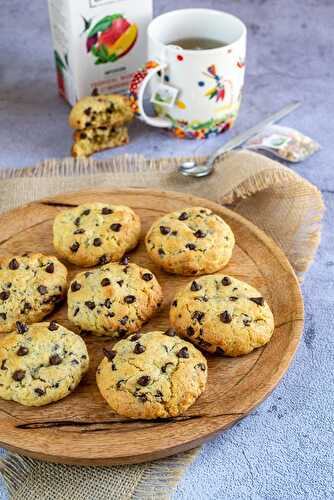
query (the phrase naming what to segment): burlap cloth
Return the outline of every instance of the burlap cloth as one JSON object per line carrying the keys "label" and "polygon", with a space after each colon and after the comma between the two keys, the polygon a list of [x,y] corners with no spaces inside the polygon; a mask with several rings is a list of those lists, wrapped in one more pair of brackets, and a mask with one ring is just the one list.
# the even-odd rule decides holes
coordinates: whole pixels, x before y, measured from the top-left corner
{"label": "burlap cloth", "polygon": [[[317,188],[291,170],[265,157],[254,153],[244,151],[231,153],[217,165],[214,174],[204,179],[185,178],[176,173],[176,167],[182,159],[147,160],[140,156],[124,156],[102,161],[86,160],[48,160],[37,166],[29,169],[0,171],[0,211],[5,211],[45,196],[97,186],[124,187],[153,187],[162,189],[189,192],[229,206],[250,220],[270,235],[283,250],[300,278],[311,263],[320,240],[320,227],[324,208],[321,195]],[[197,454],[199,449],[170,458],[140,465],[106,467],[83,467],[49,464],[11,454],[7,455],[2,462],[1,469],[10,497],[17,500],[46,499],[54,500],[109,499],[143,499],[170,498],[179,478]]]}

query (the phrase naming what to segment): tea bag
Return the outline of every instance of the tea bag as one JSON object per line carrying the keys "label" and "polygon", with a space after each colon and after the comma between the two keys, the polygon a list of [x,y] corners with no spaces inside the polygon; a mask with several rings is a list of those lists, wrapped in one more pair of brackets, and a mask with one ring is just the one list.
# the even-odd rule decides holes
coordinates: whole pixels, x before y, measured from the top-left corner
{"label": "tea bag", "polygon": [[320,145],[309,137],[294,129],[277,125],[271,125],[258,134],[247,141],[244,146],[247,150],[248,149],[269,151],[272,155],[290,162],[301,162],[313,154],[320,149]]}

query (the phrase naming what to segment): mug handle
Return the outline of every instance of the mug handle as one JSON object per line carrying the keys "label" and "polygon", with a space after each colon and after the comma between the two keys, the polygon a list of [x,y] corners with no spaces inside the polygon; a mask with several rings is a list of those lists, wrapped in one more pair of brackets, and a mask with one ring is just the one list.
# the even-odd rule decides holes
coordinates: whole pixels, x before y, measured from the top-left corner
{"label": "mug handle", "polygon": [[129,91],[131,107],[133,111],[137,116],[140,119],[149,125],[154,127],[167,128],[171,128],[172,126],[171,121],[166,118],[158,117],[151,117],[147,115],[144,109],[143,103],[145,90],[153,77],[160,71],[163,71],[169,66],[165,63],[159,62],[152,60],[147,62],[143,68],[134,73],[130,84]]}

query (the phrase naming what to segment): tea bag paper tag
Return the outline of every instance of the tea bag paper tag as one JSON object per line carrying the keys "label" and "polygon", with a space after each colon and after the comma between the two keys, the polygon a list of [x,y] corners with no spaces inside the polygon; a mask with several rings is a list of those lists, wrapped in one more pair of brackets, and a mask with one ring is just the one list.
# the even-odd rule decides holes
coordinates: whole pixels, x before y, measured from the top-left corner
{"label": "tea bag paper tag", "polygon": [[162,83],[161,82],[152,94],[151,99],[151,103],[156,104],[160,106],[170,108],[174,106],[178,96],[179,90],[169,85]]}

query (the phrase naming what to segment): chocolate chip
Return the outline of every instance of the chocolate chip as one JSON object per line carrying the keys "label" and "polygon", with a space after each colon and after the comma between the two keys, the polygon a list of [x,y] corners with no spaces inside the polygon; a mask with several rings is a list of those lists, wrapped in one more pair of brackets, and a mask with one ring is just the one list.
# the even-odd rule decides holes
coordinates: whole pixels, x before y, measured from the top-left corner
{"label": "chocolate chip", "polygon": [[93,241],[93,245],[96,247],[98,247],[102,245],[102,241],[101,238],[95,238]]}
{"label": "chocolate chip", "polygon": [[168,362],[163,366],[161,367],[161,371],[162,373],[166,373],[168,365],[169,366],[174,366],[173,363],[169,362]]}
{"label": "chocolate chip", "polygon": [[96,306],[94,301],[85,301],[85,304],[88,309],[93,310],[94,310]]}
{"label": "chocolate chip", "polygon": [[264,304],[264,298],[262,297],[257,297],[253,298],[248,299],[252,301],[255,303],[260,306],[263,306]]}
{"label": "chocolate chip", "polygon": [[106,317],[111,318],[115,316],[115,313],[113,312],[108,312],[106,315]]}
{"label": "chocolate chip", "polygon": [[206,237],[206,233],[199,229],[200,230],[197,230],[194,234],[195,237],[200,238],[204,238]]}
{"label": "chocolate chip", "polygon": [[160,247],[158,251],[159,255],[165,255],[165,251],[161,248]]}
{"label": "chocolate chip", "polygon": [[202,370],[200,371],[206,371],[206,367],[204,363],[197,363],[199,364],[195,365],[195,369],[198,368]]}
{"label": "chocolate chip", "polygon": [[251,322],[251,319],[249,318],[245,318],[247,319],[243,319],[243,323],[245,327],[246,327],[250,326]]}
{"label": "chocolate chip", "polygon": [[28,326],[26,324],[19,321],[16,321],[16,329],[19,334],[23,334],[27,332],[28,330]]}
{"label": "chocolate chip", "polygon": [[101,286],[104,287],[109,286],[111,284],[110,279],[106,278],[103,278],[101,281]]}
{"label": "chocolate chip", "polygon": [[1,363],[1,370],[7,370],[6,365],[7,359],[3,359]]}
{"label": "chocolate chip", "polygon": [[123,325],[125,325],[128,321],[129,317],[128,319],[128,316],[124,316],[119,322]]}
{"label": "chocolate chip", "polygon": [[229,296],[229,300],[233,302],[237,301],[238,299],[239,298],[235,296],[231,296],[230,298]]}
{"label": "chocolate chip", "polygon": [[170,328],[168,329],[163,333],[166,335],[170,337],[172,337],[176,336],[176,330],[174,328]]}
{"label": "chocolate chip", "polygon": [[89,107],[84,110],[84,114],[87,116],[90,116],[92,109],[93,108]]}
{"label": "chocolate chip", "polygon": [[70,250],[74,253],[76,253],[78,250],[80,246],[80,244],[76,241],[71,245]]}
{"label": "chocolate chip", "polygon": [[87,138],[87,134],[85,132],[81,132],[80,135],[80,139],[84,139],[83,140]]}
{"label": "chocolate chip", "polygon": [[121,387],[123,383],[124,385],[125,380],[124,379],[120,379],[116,384],[116,388],[119,390]]}
{"label": "chocolate chip", "polygon": [[177,307],[177,300],[174,300],[172,303],[173,308],[174,307]]}
{"label": "chocolate chip", "polygon": [[0,313],[0,319],[4,320],[5,321],[7,317],[6,313]]}
{"label": "chocolate chip", "polygon": [[120,338],[124,338],[127,334],[128,333],[126,329],[118,329],[118,337]]}
{"label": "chocolate chip", "polygon": [[28,348],[24,346],[20,346],[18,350],[16,352],[17,356],[24,356],[28,354],[29,353],[29,349]]}
{"label": "chocolate chip", "polygon": [[160,231],[162,235],[168,235],[170,233],[171,229],[168,227],[164,226],[160,226]]}
{"label": "chocolate chip", "polygon": [[115,352],[117,351],[109,350],[105,349],[107,348],[103,348],[103,352],[106,357],[107,357],[108,361],[112,361],[115,357],[117,353]]}
{"label": "chocolate chip", "polygon": [[72,233],[75,235],[80,234],[84,234],[85,232],[85,230],[83,228],[79,228],[77,229]]}
{"label": "chocolate chip", "polygon": [[74,225],[79,226],[81,221],[80,217],[77,217],[74,221]]}
{"label": "chocolate chip", "polygon": [[217,347],[215,352],[223,355],[225,354],[225,352],[221,347]]}
{"label": "chocolate chip", "polygon": [[225,276],[222,280],[222,284],[223,286],[227,286],[231,285],[232,281],[229,277]]}
{"label": "chocolate chip", "polygon": [[78,306],[74,311],[73,315],[74,317],[79,313],[80,309]]}
{"label": "chocolate chip", "polygon": [[111,223],[110,229],[115,232],[119,232],[122,226],[120,223],[113,223],[112,225]]}
{"label": "chocolate chip", "polygon": [[79,361],[76,359],[72,359],[71,361],[71,365],[74,366],[79,364]]}
{"label": "chocolate chip", "polygon": [[43,396],[45,393],[45,391],[40,388],[35,388],[34,391],[39,397]]}
{"label": "chocolate chip", "polygon": [[107,298],[104,303],[104,306],[109,309],[111,307],[112,303],[110,299],[111,298]]}
{"label": "chocolate chip", "polygon": [[89,209],[85,209],[81,214],[81,216],[87,216],[89,215],[91,210]]}
{"label": "chocolate chip", "polygon": [[179,353],[176,353],[177,357],[187,359],[185,358],[189,358],[189,352],[187,347],[184,347],[180,349],[181,350],[177,352]]}
{"label": "chocolate chip", "polygon": [[55,263],[51,262],[45,267],[45,271],[50,274],[52,274],[54,271],[54,264]]}
{"label": "chocolate chip", "polygon": [[228,311],[226,309],[224,312],[220,314],[220,320],[224,323],[231,323],[232,321],[232,317]]}
{"label": "chocolate chip", "polygon": [[194,311],[193,315],[192,313],[192,318],[193,320],[197,320],[200,323],[203,319],[205,315],[205,313],[201,311]]}
{"label": "chocolate chip", "polygon": [[194,250],[196,249],[196,245],[192,243],[188,243],[184,246],[190,250]]}
{"label": "chocolate chip", "polygon": [[128,295],[124,297],[124,302],[128,304],[131,304],[135,302],[136,301],[136,297],[133,295]]}
{"label": "chocolate chip", "polygon": [[138,384],[142,386],[147,386],[150,382],[150,377],[146,375],[144,375],[140,377],[137,381]]}
{"label": "chocolate chip", "polygon": [[142,275],[142,279],[147,282],[152,280],[153,279],[153,275],[150,273],[145,273]]}
{"label": "chocolate chip", "polygon": [[193,281],[191,285],[191,291],[198,291],[203,287],[200,284],[195,281]]}
{"label": "chocolate chip", "polygon": [[14,257],[9,263],[8,267],[9,267],[10,270],[17,270],[19,267],[19,263]]}
{"label": "chocolate chip", "polygon": [[124,280],[121,280],[117,281],[117,283],[121,288],[124,282]]}
{"label": "chocolate chip", "polygon": [[48,329],[51,331],[55,331],[58,330],[59,326],[54,320],[52,320],[49,325]]}
{"label": "chocolate chip", "polygon": [[139,332],[131,336],[128,340],[132,342],[139,340],[141,338],[141,334]]}
{"label": "chocolate chip", "polygon": [[32,305],[30,303],[26,302],[25,302],[22,309],[21,309],[20,313],[23,314],[24,314],[32,309]]}
{"label": "chocolate chip", "polygon": [[188,336],[193,336],[195,333],[195,331],[193,327],[191,326],[187,327],[187,328],[186,332]]}
{"label": "chocolate chip", "polygon": [[73,281],[71,285],[71,291],[74,292],[75,292],[81,289],[81,284],[76,281]]}
{"label": "chocolate chip", "polygon": [[48,290],[46,286],[42,285],[39,285],[37,288],[38,292],[42,295],[43,295],[47,294]]}
{"label": "chocolate chip", "polygon": [[10,296],[10,292],[8,291],[2,291],[0,294],[0,298],[2,301],[6,301],[9,297]]}
{"label": "chocolate chip", "polygon": [[23,380],[25,376],[26,372],[23,370],[18,370],[14,372],[12,376],[13,380],[18,381],[18,382]]}
{"label": "chocolate chip", "polygon": [[186,212],[182,212],[179,217],[178,219],[181,221],[187,220],[189,216],[188,215]]}
{"label": "chocolate chip", "polygon": [[179,233],[175,230],[174,230],[170,233],[174,236],[175,236]]}
{"label": "chocolate chip", "polygon": [[109,215],[113,213],[113,210],[108,207],[103,207],[101,213],[104,215]]}
{"label": "chocolate chip", "polygon": [[127,266],[129,263],[129,259],[128,257],[124,255],[120,261],[120,264]]}
{"label": "chocolate chip", "polygon": [[85,278],[87,278],[94,273],[88,271],[84,273]]}
{"label": "chocolate chip", "polygon": [[138,343],[136,343],[133,351],[136,354],[140,354],[144,352],[145,352],[146,348],[142,344]]}
{"label": "chocolate chip", "polygon": [[140,401],[144,403],[145,402],[148,400],[147,396],[144,394],[139,394],[137,395],[136,393],[136,396]]}
{"label": "chocolate chip", "polygon": [[50,365],[58,365],[62,363],[62,359],[59,354],[54,354],[49,357],[49,361]]}
{"label": "chocolate chip", "polygon": [[103,265],[107,264],[108,263],[110,259],[105,255],[101,255],[103,256],[100,256],[98,260],[98,264]]}

